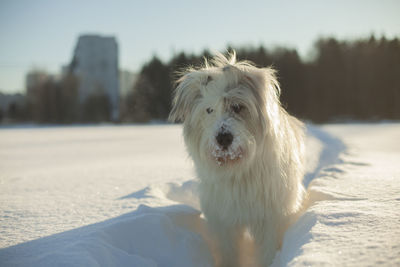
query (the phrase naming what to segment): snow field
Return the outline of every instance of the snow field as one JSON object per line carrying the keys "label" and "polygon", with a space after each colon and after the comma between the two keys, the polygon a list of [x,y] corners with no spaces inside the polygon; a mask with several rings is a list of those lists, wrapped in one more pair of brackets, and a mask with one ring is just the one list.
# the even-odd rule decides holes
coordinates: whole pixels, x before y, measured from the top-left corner
{"label": "snow field", "polygon": [[[186,156],[179,126],[133,126],[113,127],[92,127],[21,129],[0,130],[0,248],[0,266],[212,266],[213,245],[206,230],[205,222],[200,213],[196,191],[197,185],[190,160]],[[400,252],[399,210],[396,205],[400,202],[399,172],[398,167],[400,146],[395,141],[400,130],[400,124],[357,125],[330,125],[322,127],[308,126],[307,143],[307,174],[303,183],[309,186],[309,198],[308,208],[295,224],[287,231],[281,251],[277,253],[273,266],[333,265],[344,266],[376,265],[381,264],[391,266],[399,264]],[[251,247],[244,245],[242,253],[246,267],[251,261]]]}
{"label": "snow field", "polygon": [[308,190],[310,197],[310,206],[300,219],[286,233],[283,247],[280,254],[280,265],[285,266],[381,266],[400,266],[400,197],[400,171],[398,163],[400,159],[399,124],[350,124],[348,125],[330,125],[322,127],[324,131],[341,138],[346,148],[339,156],[336,164],[324,168],[310,184]]}

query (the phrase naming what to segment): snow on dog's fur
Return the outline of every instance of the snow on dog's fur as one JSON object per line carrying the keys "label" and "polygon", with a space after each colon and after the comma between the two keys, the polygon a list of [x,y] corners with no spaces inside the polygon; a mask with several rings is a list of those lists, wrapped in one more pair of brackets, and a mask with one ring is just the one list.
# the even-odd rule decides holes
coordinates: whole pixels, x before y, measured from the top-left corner
{"label": "snow on dog's fur", "polygon": [[175,121],[183,121],[185,142],[189,153],[193,160],[200,183],[199,189],[201,208],[207,220],[210,229],[218,242],[221,258],[217,264],[224,266],[238,266],[238,242],[246,228],[256,243],[258,262],[263,266],[270,264],[281,241],[282,236],[292,217],[300,208],[304,191],[301,181],[303,177],[303,124],[295,118],[289,115],[281,106],[279,100],[280,88],[272,68],[258,68],[248,62],[237,62],[234,52],[228,59],[220,53],[210,62],[205,61],[205,66],[199,69],[190,69],[178,80],[170,120]]}

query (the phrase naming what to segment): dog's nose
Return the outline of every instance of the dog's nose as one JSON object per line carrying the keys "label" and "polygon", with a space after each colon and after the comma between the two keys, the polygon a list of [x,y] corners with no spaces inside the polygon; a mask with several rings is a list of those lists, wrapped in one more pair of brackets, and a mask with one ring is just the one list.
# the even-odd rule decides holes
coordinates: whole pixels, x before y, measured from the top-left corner
{"label": "dog's nose", "polygon": [[233,138],[232,134],[228,132],[225,132],[221,133],[220,131],[216,137],[216,139],[219,145],[226,149],[232,144]]}

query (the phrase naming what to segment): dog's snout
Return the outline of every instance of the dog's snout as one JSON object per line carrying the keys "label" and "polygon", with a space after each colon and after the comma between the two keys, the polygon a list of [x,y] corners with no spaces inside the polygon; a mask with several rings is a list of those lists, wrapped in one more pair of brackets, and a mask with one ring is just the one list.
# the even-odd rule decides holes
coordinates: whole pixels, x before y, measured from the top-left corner
{"label": "dog's snout", "polygon": [[216,139],[219,145],[226,149],[232,144],[233,139],[233,135],[231,133],[227,132],[220,132],[216,137]]}

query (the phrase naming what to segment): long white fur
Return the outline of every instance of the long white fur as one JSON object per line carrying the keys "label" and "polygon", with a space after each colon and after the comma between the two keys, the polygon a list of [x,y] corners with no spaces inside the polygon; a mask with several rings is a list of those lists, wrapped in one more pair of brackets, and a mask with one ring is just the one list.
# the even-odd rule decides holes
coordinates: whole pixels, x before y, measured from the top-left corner
{"label": "long white fur", "polygon": [[[197,69],[189,69],[178,81],[170,117],[171,121],[182,120],[184,127],[184,137],[188,152],[193,159],[200,182],[200,198],[201,208],[207,220],[210,230],[214,233],[219,244],[221,259],[218,265],[225,266],[238,266],[237,243],[245,228],[250,232],[256,244],[258,261],[264,267],[271,263],[285,230],[294,214],[299,211],[302,202],[304,189],[301,183],[304,171],[303,162],[304,147],[303,138],[303,124],[284,110],[279,103],[280,88],[273,69],[269,68],[258,68],[248,62],[237,62],[234,52],[229,59],[218,53],[210,63],[206,61],[204,67]],[[231,152],[222,153],[215,140],[217,133],[227,127],[234,137]],[[232,105],[239,105],[243,107],[238,114],[232,111]]]}

